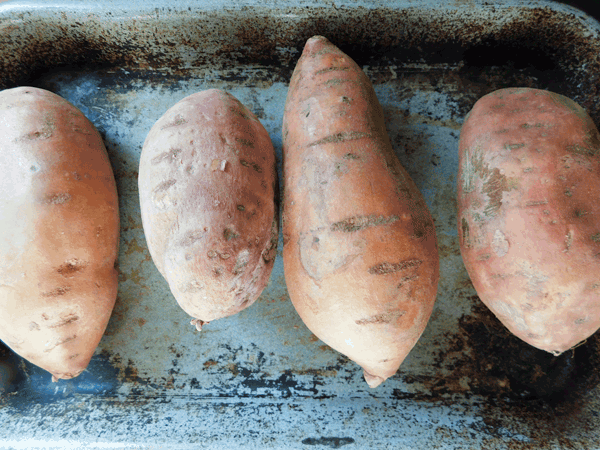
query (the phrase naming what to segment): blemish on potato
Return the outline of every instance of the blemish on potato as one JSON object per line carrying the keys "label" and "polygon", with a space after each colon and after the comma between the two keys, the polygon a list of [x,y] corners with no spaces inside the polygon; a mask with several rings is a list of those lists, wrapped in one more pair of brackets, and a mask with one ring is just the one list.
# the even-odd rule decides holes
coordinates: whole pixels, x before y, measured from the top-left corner
{"label": "blemish on potato", "polygon": [[385,225],[393,223],[399,220],[399,218],[396,214],[388,217],[373,215],[365,216],[355,216],[333,223],[330,227],[331,232],[354,232],[362,230],[366,228]]}
{"label": "blemish on potato", "polygon": [[256,172],[261,173],[262,173],[262,169],[258,164],[246,161],[246,160],[241,159],[240,162],[244,167],[249,167],[255,170]]}
{"label": "blemish on potato", "polygon": [[470,248],[471,246],[470,236],[469,225],[466,219],[463,217],[461,222],[462,234],[463,245],[467,248]]}
{"label": "blemish on potato", "polygon": [[225,228],[223,232],[224,238],[227,240],[225,241],[230,241],[231,239],[235,239],[240,237],[240,234],[229,228]]}
{"label": "blemish on potato", "polygon": [[500,257],[504,256],[508,253],[509,247],[509,243],[505,236],[498,228],[495,232],[494,237],[491,244],[493,250],[496,255]]}
{"label": "blemish on potato", "polygon": [[600,242],[600,233],[595,233],[595,234],[591,236],[592,241],[597,242],[597,243]]}
{"label": "blemish on potato", "polygon": [[42,293],[41,294],[42,297],[54,297],[61,296],[66,294],[71,290],[71,286],[63,286],[53,289],[53,290]]}
{"label": "blemish on potato", "polygon": [[235,140],[237,142],[244,146],[251,148],[254,148],[254,142],[251,140],[236,137]]}
{"label": "blemish on potato", "polygon": [[307,147],[311,147],[324,144],[333,143],[337,143],[346,142],[352,140],[375,137],[372,133],[352,131],[350,132],[342,132],[327,136],[314,142],[308,144]]}
{"label": "blemish on potato", "polygon": [[250,254],[248,250],[243,250],[237,256],[235,265],[232,271],[233,275],[238,275],[244,272],[244,270],[248,264],[250,259]]}
{"label": "blemish on potato", "polygon": [[391,322],[406,314],[406,310],[396,310],[394,311],[386,312],[378,314],[361,319],[354,321],[358,325],[382,324],[386,324]]}
{"label": "blemish on potato", "polygon": [[[525,206],[528,207],[533,207],[548,204],[548,201],[546,200],[537,200],[535,201],[529,201],[525,203]],[[544,214],[546,211],[548,210],[544,210]],[[548,212],[549,214],[549,211]]]}
{"label": "blemish on potato", "polygon": [[374,275],[384,275],[398,272],[408,268],[420,266],[424,261],[416,259],[410,259],[412,260],[407,260],[396,263],[384,262],[380,263],[369,268],[368,273]]}
{"label": "blemish on potato", "polygon": [[52,324],[47,325],[48,328],[57,328],[65,326],[70,324],[79,320],[79,316],[75,313],[71,313],[62,318],[58,321]]}
{"label": "blemish on potato", "polygon": [[46,197],[45,202],[45,203],[58,205],[67,203],[67,202],[71,200],[72,196],[68,193],[57,193]]}
{"label": "blemish on potato", "polygon": [[164,192],[170,188],[178,182],[174,179],[170,179],[160,183],[154,188],[152,192],[155,194],[159,194]]}
{"label": "blemish on potato", "polygon": [[173,127],[176,127],[184,124],[187,123],[187,119],[186,121],[184,117],[179,114],[177,115],[176,115],[173,121],[169,123],[168,123],[160,128],[162,130]]}
{"label": "blemish on potato", "polygon": [[401,278],[399,283],[397,286],[398,289],[400,289],[404,284],[408,282],[419,278],[419,276],[417,273],[416,275],[408,276]]}
{"label": "blemish on potato", "polygon": [[519,149],[525,147],[525,144],[523,143],[519,143],[515,144],[507,144],[505,145],[505,149],[510,150],[514,150]]}
{"label": "blemish on potato", "polygon": [[166,162],[173,163],[178,155],[183,151],[179,148],[174,148],[170,150],[162,153],[155,157],[151,159],[151,163],[152,165],[156,165],[166,161]]}
{"label": "blemish on potato", "polygon": [[39,325],[35,322],[31,321],[33,322],[30,322],[29,327],[28,327],[30,331],[39,331],[41,329]]}
{"label": "blemish on potato", "polygon": [[76,258],[71,258],[73,259],[68,260],[56,270],[61,275],[66,277],[73,274],[78,272],[84,269],[88,264],[87,262]]}
{"label": "blemish on potato", "polygon": [[62,339],[57,339],[56,341],[52,342],[47,342],[46,345],[47,349],[44,349],[44,352],[47,353],[59,346],[74,340],[77,338],[77,335],[73,335]]}
{"label": "blemish on potato", "polygon": [[191,246],[197,241],[201,239],[205,236],[205,231],[202,229],[197,229],[195,230],[190,230],[185,233],[183,238],[181,239],[180,244],[182,246]]}

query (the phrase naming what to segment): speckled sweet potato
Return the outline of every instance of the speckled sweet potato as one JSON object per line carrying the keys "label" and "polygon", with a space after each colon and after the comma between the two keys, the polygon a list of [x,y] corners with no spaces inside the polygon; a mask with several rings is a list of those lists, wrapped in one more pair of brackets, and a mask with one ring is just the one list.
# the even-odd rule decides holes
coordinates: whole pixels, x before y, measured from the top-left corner
{"label": "speckled sweet potato", "polygon": [[308,40],[292,76],[286,102],[283,123],[284,189],[284,266],[286,282],[291,299],[302,320],[316,336],[363,367],[365,380],[374,388],[395,373],[424,330],[434,306],[439,275],[439,258],[433,220],[419,191],[395,155],[385,128],[383,112],[369,80],[357,64],[324,37],[316,36]]}
{"label": "speckled sweet potato", "polygon": [[115,267],[118,251],[119,227],[118,200],[114,176],[102,139],[90,121],[73,105],[51,92],[29,87],[0,91],[0,214],[0,338],[17,353],[51,373],[54,379],[75,377],[86,368],[107,326],[117,296],[117,272]]}
{"label": "speckled sweet potato", "polygon": [[467,269],[479,297],[512,333],[533,346],[558,355],[593,334],[600,325],[600,137],[592,120],[582,108],[570,99],[548,91],[525,88],[514,88],[495,91],[481,98],[474,106],[462,128],[459,147],[460,157],[458,180],[458,226],[461,252]]}
{"label": "speckled sweet potato", "polygon": [[268,134],[254,114],[229,93],[214,88],[188,96],[169,109],[150,130],[143,147],[139,173],[139,188],[143,226],[151,256],[156,266],[165,279],[181,308],[193,317],[192,323],[200,330],[204,323],[232,315],[251,305],[259,296],[267,284],[275,260],[278,234],[278,224],[275,198],[277,181],[274,149]]}

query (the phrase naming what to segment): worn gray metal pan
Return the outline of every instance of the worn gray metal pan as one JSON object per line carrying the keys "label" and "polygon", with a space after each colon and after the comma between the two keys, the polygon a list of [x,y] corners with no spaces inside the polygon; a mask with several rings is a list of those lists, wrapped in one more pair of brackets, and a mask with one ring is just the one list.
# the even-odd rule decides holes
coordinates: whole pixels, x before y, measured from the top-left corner
{"label": "worn gray metal pan", "polygon": [[[88,369],[76,379],[52,383],[50,375],[13,355],[4,346],[0,351],[0,448],[158,448],[401,449],[418,448],[459,449],[600,449],[600,338],[596,334],[583,345],[558,357],[533,349],[510,335],[479,301],[464,268],[457,243],[455,194],[458,139],[464,116],[479,97],[501,87],[528,86],[551,90],[569,96],[587,109],[596,123],[600,125],[600,25],[590,16],[570,6],[548,1],[413,0],[253,1],[60,1],[11,1],[0,4],[0,89],[29,84],[54,91],[79,107],[102,133],[117,177],[121,214],[120,285],[117,303],[108,328]],[[281,158],[281,121],[289,77],[306,39],[315,34],[324,35],[355,59],[372,79],[386,114],[389,133],[399,158],[422,191],[435,219],[441,255],[441,278],[435,311],[423,336],[397,374],[377,389],[369,390],[357,365],[327,347],[306,329],[289,301],[279,256],[267,289],[254,305],[238,315],[212,323],[197,334],[150,260],[141,224],[137,188],[137,170],[142,143],[155,120],[182,97],[211,86],[229,90],[254,111],[266,127]]]}

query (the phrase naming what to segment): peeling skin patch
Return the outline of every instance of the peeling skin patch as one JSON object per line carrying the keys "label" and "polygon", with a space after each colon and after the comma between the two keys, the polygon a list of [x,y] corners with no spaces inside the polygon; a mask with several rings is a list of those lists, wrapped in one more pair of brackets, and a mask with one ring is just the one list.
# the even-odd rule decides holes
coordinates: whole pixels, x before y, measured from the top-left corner
{"label": "peeling skin patch", "polygon": [[391,322],[406,314],[406,310],[397,310],[374,315],[361,319],[354,321],[358,325],[382,324],[386,324]]}
{"label": "peeling skin patch", "polygon": [[191,230],[186,232],[183,238],[181,239],[180,244],[182,246],[191,246],[197,241],[203,238],[206,232],[202,229],[197,229],[195,230]]}
{"label": "peeling skin patch", "polygon": [[60,193],[56,194],[53,194],[45,198],[45,203],[49,204],[53,204],[57,205],[64,204],[70,201],[72,197],[69,193]]}
{"label": "peeling skin patch", "polygon": [[161,130],[168,129],[166,128],[176,127],[184,124],[188,122],[179,113],[174,119],[173,121],[161,127]]}
{"label": "peeling skin patch", "polygon": [[376,275],[384,275],[398,272],[411,267],[417,267],[421,265],[423,261],[422,260],[412,259],[413,260],[408,260],[397,263],[384,262],[376,265],[369,268],[369,274]]}
{"label": "peeling skin patch", "polygon": [[71,286],[61,286],[63,287],[58,287],[50,291],[45,292],[40,295],[43,297],[56,297],[61,296],[66,294],[71,290]]}
{"label": "peeling skin patch", "polygon": [[500,230],[496,230],[491,245],[493,250],[495,254],[499,257],[505,256],[508,252],[509,248],[509,243],[504,234]]}
{"label": "peeling skin patch", "polygon": [[311,147],[324,144],[333,143],[339,143],[348,141],[361,139],[375,137],[372,133],[360,132],[356,132],[342,132],[327,136],[317,141],[311,143],[306,146]]}
{"label": "peeling skin patch", "polygon": [[178,155],[180,154],[182,150],[177,148],[178,149],[172,149],[166,152],[164,152],[157,156],[153,158],[152,157],[151,163],[152,165],[156,165],[166,161],[166,162],[173,163]]}
{"label": "peeling skin patch", "polygon": [[244,250],[237,256],[235,265],[232,271],[233,275],[238,275],[244,272],[245,269],[248,264],[250,259],[250,255],[248,251],[249,250]]}
{"label": "peeling skin patch", "polygon": [[366,216],[354,216],[332,224],[330,230],[333,232],[355,232],[369,227],[385,225],[393,223],[399,220],[399,216],[393,215],[388,217],[372,215]]}

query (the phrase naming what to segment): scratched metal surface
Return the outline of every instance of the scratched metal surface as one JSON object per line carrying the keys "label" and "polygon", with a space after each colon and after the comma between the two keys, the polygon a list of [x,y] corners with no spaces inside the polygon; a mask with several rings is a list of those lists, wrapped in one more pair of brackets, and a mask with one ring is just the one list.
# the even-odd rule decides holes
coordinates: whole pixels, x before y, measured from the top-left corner
{"label": "scratched metal surface", "polygon": [[[413,1],[236,1],[145,2],[116,0],[99,3],[89,1],[7,2],[0,5],[0,88],[31,84],[54,91],[79,107],[102,133],[117,177],[121,211],[120,284],[116,306],[107,330],[88,369],[76,379],[51,383],[49,375],[0,346],[0,448],[281,449],[367,448],[498,449],[600,449],[600,387],[600,339],[596,334],[580,347],[557,358],[523,344],[507,332],[479,301],[462,263],[457,241],[455,205],[458,137],[465,114],[479,97],[497,88],[517,85],[545,88],[567,95],[584,106],[599,125],[600,26],[593,18],[573,8],[548,1]],[[137,187],[137,170],[142,143],[154,122],[174,103],[193,92],[213,86],[228,90],[255,112],[269,132],[278,154],[281,175],[281,121],[289,77],[307,37],[323,33],[356,60],[371,78],[386,115],[388,128],[396,153],[422,191],[435,220],[441,256],[441,277],[436,305],[424,335],[395,376],[373,391],[368,388],[357,365],[327,347],[306,329],[290,303],[285,284],[280,250],[267,290],[253,306],[235,316],[210,323],[201,333],[195,332],[150,259],[141,225]]]}

